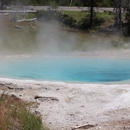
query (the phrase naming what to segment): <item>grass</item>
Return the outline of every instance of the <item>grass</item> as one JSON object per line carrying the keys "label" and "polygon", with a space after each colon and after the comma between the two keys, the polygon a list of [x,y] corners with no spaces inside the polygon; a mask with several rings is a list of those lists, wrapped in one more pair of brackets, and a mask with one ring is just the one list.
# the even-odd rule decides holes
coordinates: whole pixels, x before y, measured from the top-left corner
{"label": "grass", "polygon": [[103,18],[108,21],[113,21],[114,17],[114,14],[107,12],[98,12],[96,13],[98,17]]}
{"label": "grass", "polygon": [[63,13],[68,15],[72,17],[78,22],[88,14],[88,12],[84,11],[64,11]]}
{"label": "grass", "polygon": [[27,108],[27,105],[29,109],[29,104],[28,104],[24,102],[18,98],[14,96],[7,96],[9,95],[2,94],[0,97],[0,130],[47,130],[47,128],[44,128],[42,122],[41,118],[31,113]]}
{"label": "grass", "polygon": [[97,17],[98,17],[105,20],[105,21],[101,26],[105,27],[104,26],[106,27],[114,23],[114,14],[107,12],[97,12],[96,15],[97,13]]}
{"label": "grass", "polygon": [[26,19],[36,18],[36,17],[35,13],[30,13],[26,14]]}
{"label": "grass", "polygon": [[[78,23],[82,18],[85,18],[88,13],[88,11],[64,11],[63,13],[68,15],[74,18],[74,20],[75,18]],[[114,14],[107,12],[96,12],[97,17],[102,18],[105,20],[105,23],[111,23],[109,24],[113,23],[114,18]]]}

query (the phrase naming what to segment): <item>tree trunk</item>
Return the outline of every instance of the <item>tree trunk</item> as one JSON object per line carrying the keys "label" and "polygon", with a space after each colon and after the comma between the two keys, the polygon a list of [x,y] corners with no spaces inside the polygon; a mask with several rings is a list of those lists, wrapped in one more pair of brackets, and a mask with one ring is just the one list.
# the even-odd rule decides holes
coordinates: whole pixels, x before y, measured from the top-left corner
{"label": "tree trunk", "polygon": [[90,25],[92,28],[93,24],[93,17],[94,9],[93,11],[94,5],[93,7],[94,1],[95,0],[90,0],[91,2],[91,3],[90,16]]}
{"label": "tree trunk", "polygon": [[121,12],[122,6],[122,2],[123,1],[119,0],[119,25],[120,35],[122,35],[122,10]]}
{"label": "tree trunk", "polygon": [[4,0],[1,0],[1,5],[0,9],[2,10],[4,5]]}
{"label": "tree trunk", "polygon": [[70,0],[70,7],[72,4],[73,0]]}

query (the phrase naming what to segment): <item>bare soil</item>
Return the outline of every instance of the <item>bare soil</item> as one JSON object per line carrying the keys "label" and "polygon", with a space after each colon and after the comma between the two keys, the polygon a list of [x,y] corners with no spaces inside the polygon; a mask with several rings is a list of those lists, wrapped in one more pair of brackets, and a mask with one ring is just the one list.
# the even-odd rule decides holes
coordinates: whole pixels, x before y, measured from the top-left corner
{"label": "bare soil", "polygon": [[32,101],[37,103],[37,107],[33,107],[32,110],[34,112],[41,115],[44,124],[45,124],[52,130],[83,130],[87,129],[94,130],[129,130],[130,128],[130,91],[130,84],[120,83],[116,84],[77,84],[54,82],[55,83],[49,82],[28,81],[5,79],[0,79],[0,92],[8,93],[9,94],[14,95],[24,100],[28,101]]}

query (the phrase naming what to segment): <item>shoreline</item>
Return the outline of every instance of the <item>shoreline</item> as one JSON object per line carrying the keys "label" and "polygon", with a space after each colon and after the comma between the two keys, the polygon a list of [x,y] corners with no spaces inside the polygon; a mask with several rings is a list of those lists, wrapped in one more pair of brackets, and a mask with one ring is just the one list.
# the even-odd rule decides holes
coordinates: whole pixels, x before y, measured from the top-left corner
{"label": "shoreline", "polygon": [[[130,128],[130,114],[129,116],[130,108],[130,83],[118,84],[96,84],[92,83],[80,84],[73,84],[69,83],[57,82],[41,81],[43,82],[35,81],[24,80],[4,79],[0,78],[0,89],[6,89],[6,93],[9,94],[14,95],[26,101],[36,102],[39,104],[37,108],[35,108],[35,112],[40,114],[43,121],[51,130],[66,130],[79,129],[79,126],[94,126],[89,128],[92,130],[98,129],[105,130],[113,129],[116,130],[120,130],[124,128]],[[122,122],[127,122],[125,124]]]}
{"label": "shoreline", "polygon": [[1,54],[0,59],[14,59],[21,58],[19,59],[30,58],[56,58],[54,57],[59,58],[61,57],[66,58],[71,58],[76,57],[81,58],[79,57],[84,58],[97,58],[97,59],[101,58],[106,59],[104,58],[116,59],[114,58],[119,59],[130,59],[130,48],[124,49],[126,48],[116,48],[112,47],[114,48],[103,49],[91,50],[82,51],[82,50],[77,51],[75,50],[71,52],[70,50],[68,53],[68,51],[53,53],[47,54],[49,53],[37,53],[39,52],[35,53],[15,53],[17,52],[11,53],[7,53],[7,54],[5,53]]}
{"label": "shoreline", "polygon": [[94,85],[129,85],[130,84],[130,80],[115,81],[107,82],[90,82],[76,81],[78,82],[74,81],[55,81],[43,80],[39,80],[35,79],[37,80],[33,79],[21,79],[17,78],[19,79],[15,78],[4,78],[0,77],[0,82],[3,82],[1,81],[6,82],[4,81],[9,82],[17,82],[21,83],[19,82],[24,83],[32,83],[36,84],[34,83],[47,84],[55,84],[56,86],[56,84],[60,85],[58,84],[63,85],[67,84],[74,85],[89,85],[87,84]]}

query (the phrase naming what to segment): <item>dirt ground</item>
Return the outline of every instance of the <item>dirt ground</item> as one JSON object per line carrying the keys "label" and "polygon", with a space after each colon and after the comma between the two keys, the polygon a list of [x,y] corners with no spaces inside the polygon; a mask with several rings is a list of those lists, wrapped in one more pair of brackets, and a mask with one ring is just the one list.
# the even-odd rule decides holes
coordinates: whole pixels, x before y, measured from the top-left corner
{"label": "dirt ground", "polygon": [[74,84],[70,83],[52,82],[25,81],[19,80],[0,79],[0,93],[7,93],[13,95],[15,95],[20,98],[27,101],[33,101],[38,104],[36,108],[32,108],[32,111],[36,113],[41,115],[44,124],[45,124],[52,130],[83,130],[87,129],[94,130],[130,130],[130,85],[129,83],[125,84],[126,83],[116,84]]}

